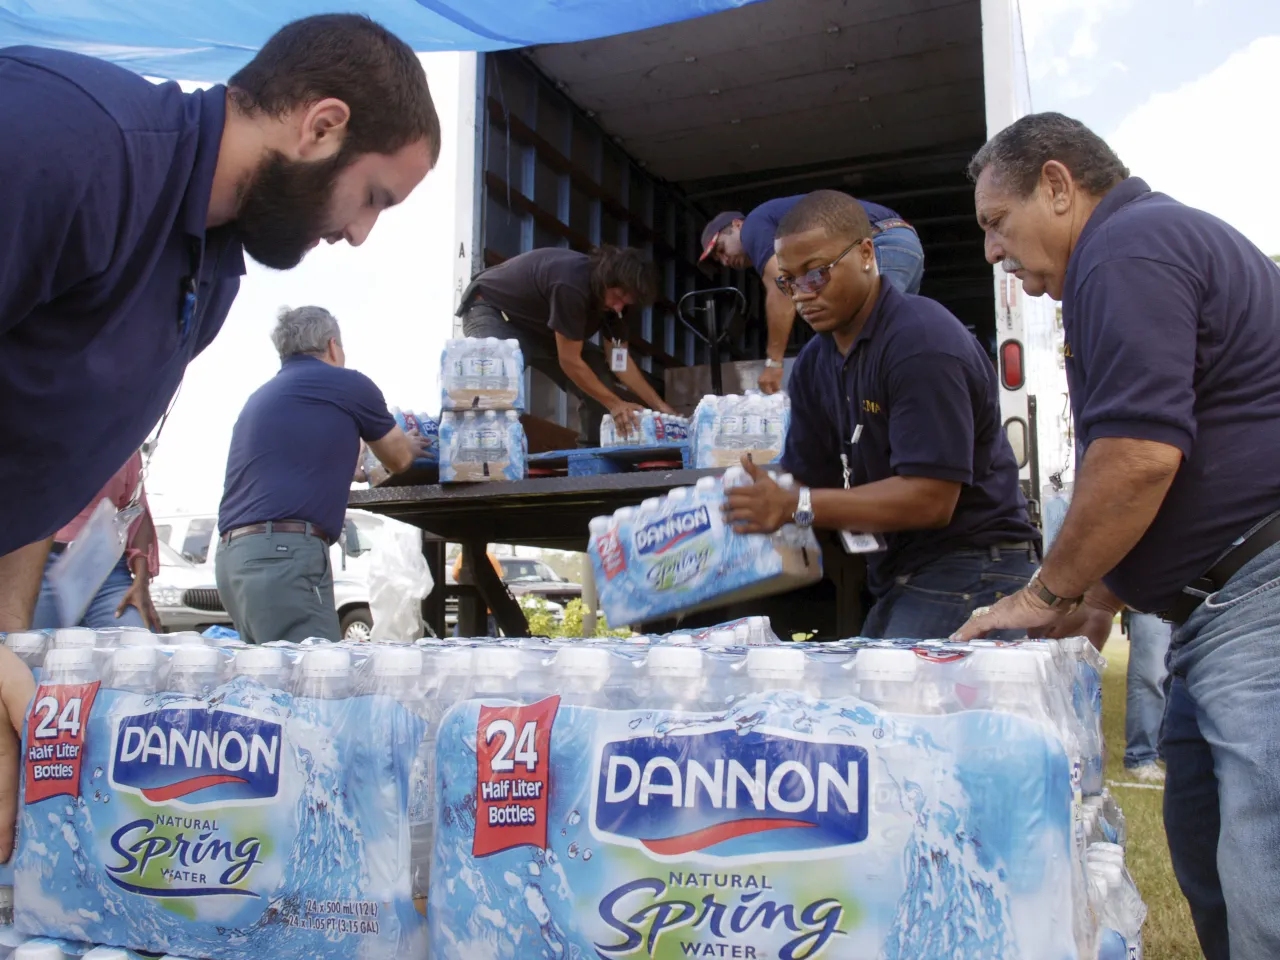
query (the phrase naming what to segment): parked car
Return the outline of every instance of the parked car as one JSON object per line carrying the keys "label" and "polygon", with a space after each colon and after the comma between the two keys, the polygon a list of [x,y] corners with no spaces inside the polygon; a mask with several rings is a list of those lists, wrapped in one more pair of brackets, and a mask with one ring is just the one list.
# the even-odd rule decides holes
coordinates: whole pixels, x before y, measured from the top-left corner
{"label": "parked car", "polygon": [[162,540],[158,544],[160,559],[160,571],[151,583],[150,592],[163,632],[202,631],[213,625],[232,626],[231,618],[224,608],[210,571],[191,562]]}
{"label": "parked car", "polygon": [[[335,601],[343,640],[369,640],[373,622],[369,604],[368,565],[374,534],[385,519],[365,511],[349,510],[346,515],[343,533],[331,549]],[[158,517],[154,518],[158,539],[174,553],[202,572],[202,578],[209,584],[215,584],[214,567],[219,543],[216,516],[208,513]]]}
{"label": "parked car", "polygon": [[[547,602],[547,610],[558,621],[563,619],[564,607],[572,600],[582,596],[582,585],[559,577],[544,561],[532,558],[508,557],[497,557],[503,581],[518,602],[527,598],[540,597]],[[458,599],[451,595],[445,602],[445,622],[450,629],[458,623]],[[454,563],[450,562],[446,566],[446,584],[456,583],[453,574]]]}

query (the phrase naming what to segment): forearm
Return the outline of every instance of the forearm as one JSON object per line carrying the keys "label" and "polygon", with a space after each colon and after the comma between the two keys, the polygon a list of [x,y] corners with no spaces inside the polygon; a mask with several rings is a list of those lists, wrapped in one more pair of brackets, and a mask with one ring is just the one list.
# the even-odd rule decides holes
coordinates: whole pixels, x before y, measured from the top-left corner
{"label": "forearm", "polygon": [[772,281],[767,281],[766,286],[765,306],[767,325],[767,335],[766,358],[778,361],[783,361],[796,316],[795,305],[792,300],[780,291]]}
{"label": "forearm", "polygon": [[958,484],[913,477],[893,477],[846,490],[836,489],[813,490],[811,495],[815,526],[826,529],[845,530],[867,533],[884,533],[911,530],[941,528],[950,523],[958,492]]}
{"label": "forearm", "polygon": [[45,564],[52,538],[26,546],[0,558],[0,632],[12,632],[24,630],[29,627],[39,592]]}
{"label": "forearm", "polygon": [[626,370],[617,374],[618,378],[628,389],[632,393],[638,397],[647,408],[664,412],[671,412],[671,408],[662,399],[650,384],[638,366],[628,356],[628,364]]}
{"label": "forearm", "polygon": [[620,398],[599,379],[586,361],[579,356],[571,359],[561,358],[561,366],[567,377],[588,395],[607,409],[611,409],[620,402]]}
{"label": "forearm", "polygon": [[[1178,449],[1156,442],[1104,437],[1091,443],[1077,475],[1072,502],[1062,527],[1043,566],[1040,576],[1046,587],[1060,597],[1084,596],[1131,551],[1153,521],[1182,461]],[[1109,591],[1092,595],[1119,602]]]}
{"label": "forearm", "polygon": [[150,574],[148,559],[146,554],[142,553],[133,557],[130,562],[130,568],[135,582],[141,583],[149,586]]}

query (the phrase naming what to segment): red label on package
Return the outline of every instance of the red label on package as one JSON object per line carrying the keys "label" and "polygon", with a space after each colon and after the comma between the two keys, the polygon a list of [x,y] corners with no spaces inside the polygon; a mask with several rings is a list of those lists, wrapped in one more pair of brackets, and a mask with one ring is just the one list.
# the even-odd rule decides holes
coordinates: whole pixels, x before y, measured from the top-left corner
{"label": "red label on package", "polygon": [[481,707],[477,732],[477,806],[473,856],[481,857],[523,845],[545,848],[547,844],[551,734],[560,699],[557,695],[528,706]]}
{"label": "red label on package", "polygon": [[84,750],[84,735],[100,682],[84,684],[43,685],[39,687],[27,722],[25,764],[25,803],[30,804],[61,795],[78,797]]}
{"label": "red label on package", "polygon": [[611,531],[597,540],[602,566],[606,576],[606,580],[610,581],[626,569],[626,561],[622,545],[616,532]]}

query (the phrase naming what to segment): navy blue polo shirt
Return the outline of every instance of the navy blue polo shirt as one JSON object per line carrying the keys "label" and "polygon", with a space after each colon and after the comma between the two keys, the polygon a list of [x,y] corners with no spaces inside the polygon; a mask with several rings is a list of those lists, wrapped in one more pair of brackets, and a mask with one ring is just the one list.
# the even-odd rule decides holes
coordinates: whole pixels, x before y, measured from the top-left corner
{"label": "navy blue polo shirt", "polygon": [[1069,260],[1063,303],[1067,381],[1081,446],[1106,436],[1156,441],[1178,448],[1185,458],[1164,501],[1146,534],[1104,580],[1111,590],[1137,610],[1167,610],[1183,586],[1206,572],[1235,539],[1280,507],[1280,269],[1239,232],[1215,217],[1152,191],[1140,178],[1128,178],[1110,192],[1091,215]]}
{"label": "navy blue polo shirt", "polygon": [[[778,225],[786,214],[804,195],[796,195],[768,201],[754,208],[743,221],[740,236],[744,250],[757,271],[763,273],[764,267],[775,254],[774,241]],[[888,219],[901,219],[897,213],[890,208],[864,200],[859,200],[873,225]]]}
{"label": "navy blue polo shirt", "polygon": [[[72,53],[17,46],[0,54],[0,233],[0,477],[0,555],[52,534],[84,508],[129,458],[164,414],[190,360],[210,343],[223,323],[245,270],[241,246],[232,227],[206,231],[205,224],[225,116],[225,87],[185,94],[173,83],[158,86],[120,67]],[[199,275],[197,307],[186,324],[182,324],[183,279]]]}
{"label": "navy blue polo shirt", "polygon": [[[1039,533],[1028,520],[1015,461],[1000,421],[997,378],[992,363],[972,334],[942,305],[927,298],[905,294],[883,281],[876,307],[847,355],[843,357],[830,334],[816,336],[801,350],[788,381],[793,410],[783,458],[785,468],[810,488],[842,488],[841,451],[850,450],[851,486],[901,476],[954,481],[962,485],[951,523],[945,528],[886,534],[886,552],[868,555],[868,581],[873,594],[882,595],[896,577],[913,572],[951,552],[1039,540]],[[847,443],[858,424],[861,428],[857,445]]]}
{"label": "navy blue polo shirt", "polygon": [[379,441],[397,426],[379,389],[367,376],[356,371],[332,366],[306,354],[287,357],[278,374],[250,396],[233,429],[218,522],[220,532],[255,523],[278,520],[303,520],[317,525],[332,538],[340,535],[361,441]]}

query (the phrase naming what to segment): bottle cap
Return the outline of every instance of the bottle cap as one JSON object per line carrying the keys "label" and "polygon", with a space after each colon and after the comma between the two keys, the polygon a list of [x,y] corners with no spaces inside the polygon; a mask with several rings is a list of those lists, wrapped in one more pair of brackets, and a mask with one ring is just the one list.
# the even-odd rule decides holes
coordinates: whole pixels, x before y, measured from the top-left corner
{"label": "bottle cap", "polygon": [[170,643],[174,645],[201,645],[205,643],[205,638],[198,631],[182,631],[170,635]]}
{"label": "bottle cap", "polygon": [[678,677],[696,677],[702,675],[702,653],[696,647],[686,646],[659,645],[651,648],[647,662],[648,673],[655,675]]}
{"label": "bottle cap", "polygon": [[691,645],[694,640],[692,635],[685,633],[674,633],[666,636],[665,643],[673,645]]}
{"label": "bottle cap", "polygon": [[125,628],[120,631],[117,641],[119,646],[151,646],[159,644],[159,638],[148,630],[137,628]]}
{"label": "bottle cap", "polygon": [[159,654],[156,646],[123,646],[116,649],[112,656],[112,667],[117,671],[129,671],[150,670],[155,668],[158,662]]}
{"label": "bottle cap", "polygon": [[612,517],[602,516],[593,518],[589,522],[589,531],[592,536],[602,536],[608,533],[609,528],[612,521]]}
{"label": "bottle cap", "polygon": [[555,657],[555,666],[559,673],[566,676],[588,676],[593,677],[606,676],[611,672],[612,659],[608,651],[599,647],[581,647],[569,646],[561,649]]}
{"label": "bottle cap", "polygon": [[94,664],[94,651],[89,648],[64,648],[52,649],[46,654],[44,664],[44,673],[46,677],[52,672],[58,670],[74,670],[88,668],[92,668]]}
{"label": "bottle cap", "polygon": [[7,634],[5,645],[20,655],[29,655],[37,653],[43,649],[45,644],[45,635],[38,631],[20,631]]}
{"label": "bottle cap", "polygon": [[66,960],[65,955],[61,948],[54,942],[36,940],[22,944],[16,948],[12,955],[13,960]]}
{"label": "bottle cap", "polygon": [[917,659],[914,653],[908,649],[878,648],[864,648],[857,652],[854,664],[855,676],[860,681],[913,682],[916,675]]}
{"label": "bottle cap", "polygon": [[746,653],[746,668],[749,675],[762,677],[791,676],[801,677],[805,670],[805,656],[801,650],[779,647],[752,647]]}
{"label": "bottle cap", "polygon": [[311,649],[304,654],[301,661],[302,669],[302,676],[309,678],[327,678],[344,676],[349,673],[351,662],[350,653],[344,649]]}
{"label": "bottle cap", "polygon": [[969,654],[968,665],[972,675],[976,678],[988,681],[998,681],[1036,683],[1040,678],[1040,658],[1034,651],[1016,648],[980,648]]}
{"label": "bottle cap", "polygon": [[422,675],[424,658],[421,650],[412,647],[384,646],[375,650],[373,660],[373,672],[375,677],[418,676]]}
{"label": "bottle cap", "polygon": [[520,658],[518,652],[510,648],[496,645],[492,645],[472,650],[472,672],[477,675],[510,678],[518,676],[520,669]]}
{"label": "bottle cap", "polygon": [[215,671],[219,667],[221,660],[221,655],[218,650],[204,645],[187,644],[178,647],[174,650],[170,662],[171,670],[186,672]]}
{"label": "bottle cap", "polygon": [[706,642],[712,646],[732,646],[737,643],[737,639],[733,630],[713,630],[708,634]]}
{"label": "bottle cap", "polygon": [[96,646],[96,631],[85,628],[73,627],[58,629],[55,634],[54,645],[58,648],[84,648],[91,649]]}
{"label": "bottle cap", "polygon": [[251,676],[277,674],[283,672],[284,662],[282,652],[278,649],[256,646],[251,646],[235,651],[233,663],[233,672],[237,675],[247,675]]}

